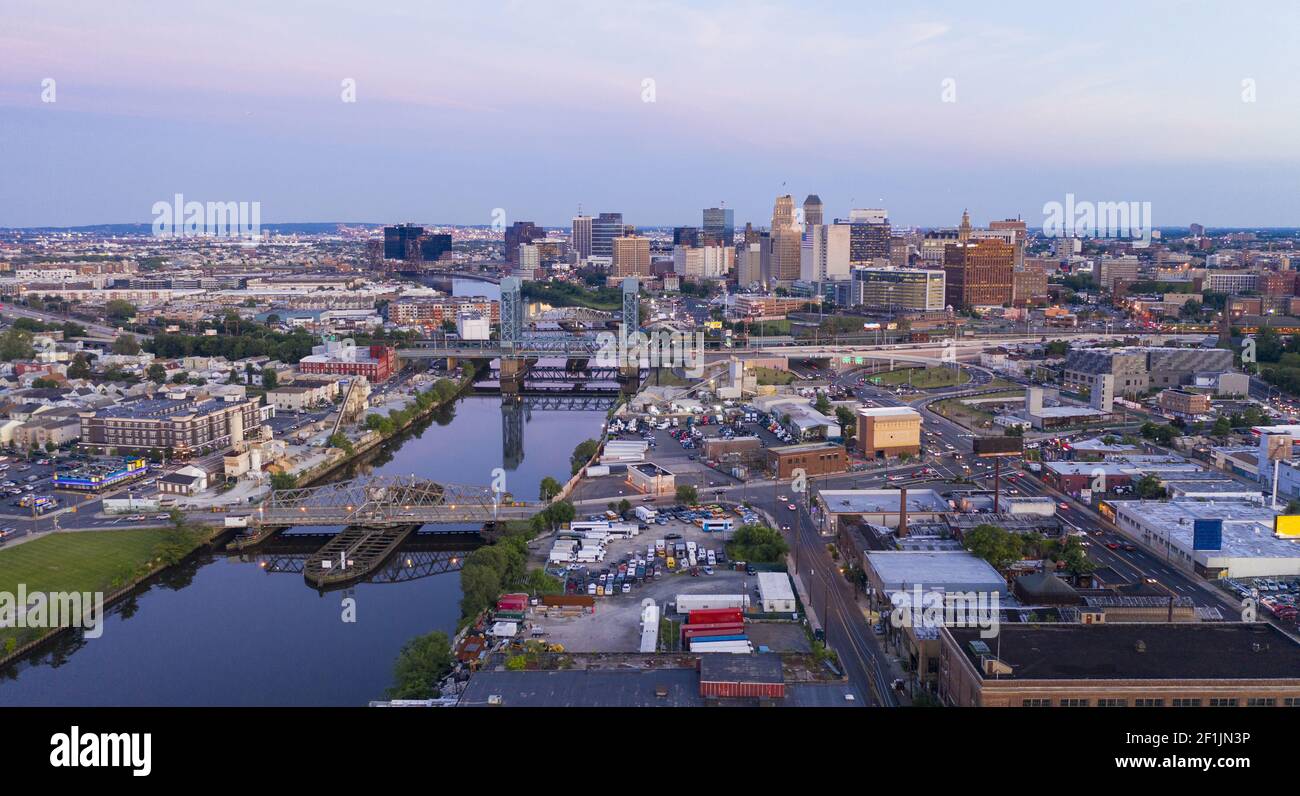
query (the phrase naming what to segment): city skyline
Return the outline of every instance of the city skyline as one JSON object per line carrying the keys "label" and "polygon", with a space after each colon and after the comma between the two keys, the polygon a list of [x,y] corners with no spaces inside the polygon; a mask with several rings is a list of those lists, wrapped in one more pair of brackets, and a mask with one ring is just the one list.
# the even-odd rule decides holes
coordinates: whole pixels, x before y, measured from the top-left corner
{"label": "city skyline", "polygon": [[[0,227],[148,223],[152,205],[179,192],[202,201],[260,201],[263,223],[423,220],[448,224],[490,224],[494,210],[550,227],[565,226],[575,214],[613,206],[637,227],[698,223],[700,208],[726,205],[741,223],[769,218],[773,196],[818,194],[832,219],[854,207],[885,207],[900,226],[948,226],[965,206],[977,220],[1022,216],[1032,228],[1042,224],[1044,204],[1072,194],[1091,201],[1150,201],[1156,226],[1286,227],[1300,217],[1294,74],[1300,58],[1285,39],[1298,11],[1281,3],[1228,11],[1169,2],[1135,19],[1128,7],[1101,2],[1092,15],[1049,14],[1026,2],[988,13],[944,3],[922,10],[869,10],[840,5],[646,3],[611,9],[591,2],[539,8],[513,3],[489,22],[472,9],[396,4],[380,13],[335,2],[310,20],[237,2],[203,11],[204,27],[195,31],[181,13],[167,19],[76,3],[20,3],[4,39],[13,61],[0,83],[11,190],[0,199]],[[559,53],[556,40],[579,44]]]}

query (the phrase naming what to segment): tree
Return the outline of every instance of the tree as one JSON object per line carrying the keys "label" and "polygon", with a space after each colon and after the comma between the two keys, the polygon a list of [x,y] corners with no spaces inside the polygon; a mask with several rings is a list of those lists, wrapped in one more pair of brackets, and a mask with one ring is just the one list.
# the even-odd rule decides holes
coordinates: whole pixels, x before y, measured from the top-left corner
{"label": "tree", "polygon": [[58,382],[51,378],[42,376],[33,380],[32,385],[35,388],[41,389],[46,388],[54,388],[58,386]]}
{"label": "tree", "polygon": [[1163,499],[1166,495],[1166,489],[1162,484],[1158,476],[1148,473],[1138,480],[1134,486],[1135,492],[1141,499]]}
{"label": "tree", "polygon": [[547,501],[551,499],[561,491],[562,485],[554,478],[547,476],[541,480],[539,495],[539,499]]}
{"label": "tree", "polygon": [[752,524],[742,526],[736,530],[729,545],[730,553],[735,560],[750,562],[775,563],[781,562],[789,551],[789,545],[779,532],[764,525]]}
{"label": "tree", "polygon": [[617,507],[617,513],[624,515],[631,509],[631,504],[628,499],[624,498],[619,503]]}
{"label": "tree", "polygon": [[132,356],[139,354],[141,350],[140,344],[133,335],[123,334],[119,334],[114,340],[111,346],[111,350],[113,354]]}
{"label": "tree", "polygon": [[394,664],[394,684],[387,692],[390,699],[427,699],[439,695],[437,684],[451,671],[453,663],[450,642],[446,634],[439,630],[407,641]]}
{"label": "tree", "polygon": [[152,363],[147,370],[147,377],[152,381],[160,385],[166,382],[166,370],[160,363]]}
{"label": "tree", "polygon": [[817,411],[825,415],[829,415],[832,411],[832,405],[826,393],[818,393],[818,394],[814,407]]}
{"label": "tree", "polygon": [[105,306],[106,316],[112,321],[125,321],[133,318],[136,314],[136,308],[130,302],[119,299],[115,299],[107,302]]}
{"label": "tree", "polygon": [[588,439],[576,446],[571,456],[571,474],[576,475],[596,453],[599,448],[599,441],[592,439]]}
{"label": "tree", "polygon": [[66,374],[69,379],[86,379],[90,377],[91,371],[87,359],[84,354],[78,353],[69,364],[67,369]]}
{"label": "tree", "polygon": [[267,390],[274,390],[278,385],[278,377],[275,371],[270,368],[264,368],[261,373],[262,385]]}
{"label": "tree", "polygon": [[19,329],[11,329],[0,335],[0,361],[11,361],[23,359],[29,359],[34,356],[33,337],[31,332]]}
{"label": "tree", "polygon": [[695,486],[687,484],[676,487],[676,499],[678,503],[689,505],[694,505],[698,503],[698,493]]}
{"label": "tree", "polygon": [[974,555],[983,559],[1000,571],[1004,571],[1014,562],[1022,557],[1022,543],[1020,537],[997,526],[989,524],[980,524],[965,534],[963,538],[964,547]]}
{"label": "tree", "polygon": [[343,450],[349,457],[355,453],[355,449],[351,441],[342,431],[332,433],[327,441],[329,446]]}
{"label": "tree", "polygon": [[835,416],[837,421],[841,426],[843,438],[847,441],[855,437],[857,429],[857,419],[852,410],[844,406],[837,406],[835,409]]}
{"label": "tree", "polygon": [[565,501],[557,501],[550,504],[541,514],[545,522],[552,530],[566,523],[571,523],[576,516],[576,510],[572,503]]}
{"label": "tree", "polygon": [[1054,357],[1065,356],[1070,349],[1070,345],[1068,341],[1051,341],[1045,347],[1045,355]]}
{"label": "tree", "polygon": [[1231,433],[1232,429],[1231,423],[1227,417],[1220,415],[1215,421],[1212,427],[1212,435],[1219,438],[1225,438]]}
{"label": "tree", "polygon": [[296,485],[296,477],[288,473],[273,473],[271,476],[271,485],[274,490],[285,490],[294,488]]}
{"label": "tree", "polygon": [[190,377],[189,373],[185,371],[180,371],[172,377],[171,381],[175,384],[184,384],[188,382]]}

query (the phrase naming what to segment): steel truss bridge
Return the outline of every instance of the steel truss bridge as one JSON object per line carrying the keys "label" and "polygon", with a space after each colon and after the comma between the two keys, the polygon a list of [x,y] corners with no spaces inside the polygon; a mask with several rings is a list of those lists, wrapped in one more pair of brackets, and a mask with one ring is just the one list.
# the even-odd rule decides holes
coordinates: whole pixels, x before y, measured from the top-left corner
{"label": "steel truss bridge", "polygon": [[372,528],[433,524],[487,523],[495,520],[524,519],[544,508],[543,504],[503,500],[488,487],[438,483],[411,475],[363,477],[314,487],[277,490],[250,517],[251,524],[260,528],[339,525]]}
{"label": "steel truss bridge", "polygon": [[522,359],[561,358],[588,359],[596,356],[602,347],[595,336],[536,336],[528,335],[515,342],[430,339],[414,341],[412,348],[398,349],[398,357],[405,359],[428,358],[436,359],[449,357],[456,358],[491,359],[497,358]]}
{"label": "steel truss bridge", "polygon": [[[373,569],[366,578],[367,583],[380,584],[401,583],[450,572],[459,571],[466,555],[466,551],[411,551],[399,550],[377,568]],[[255,559],[263,571],[269,574],[291,574],[304,575],[308,572],[309,554],[262,554]]]}

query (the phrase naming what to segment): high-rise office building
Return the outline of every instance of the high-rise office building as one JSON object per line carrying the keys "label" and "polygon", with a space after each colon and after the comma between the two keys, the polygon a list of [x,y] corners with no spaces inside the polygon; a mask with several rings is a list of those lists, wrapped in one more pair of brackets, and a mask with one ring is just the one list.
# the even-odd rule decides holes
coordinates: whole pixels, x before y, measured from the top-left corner
{"label": "high-rise office building", "polygon": [[891,254],[891,244],[892,234],[886,211],[882,209],[852,209],[848,225],[850,232],[850,262],[854,265],[881,265],[888,264]]}
{"label": "high-rise office building", "polygon": [[737,285],[743,288],[756,283],[762,283],[764,279],[763,264],[763,244],[758,241],[737,244],[736,267]]}
{"label": "high-rise office building", "polygon": [[578,215],[572,219],[572,227],[571,244],[573,249],[582,260],[592,255],[592,217],[583,215]]}
{"label": "high-rise office building", "polygon": [[991,221],[989,227],[990,231],[1008,231],[1015,233],[1012,242],[1016,247],[1015,270],[1019,271],[1024,268],[1024,257],[1027,238],[1027,223],[1021,219],[1007,219],[1000,221]]}
{"label": "high-rise office building", "polygon": [[506,261],[512,264],[518,264],[520,246],[545,237],[545,233],[541,228],[531,221],[516,221],[505,230],[504,242],[505,256]]}
{"label": "high-rise office building", "polygon": [[623,235],[624,227],[622,213],[600,213],[592,222],[591,245],[591,257],[613,258],[613,240]]}
{"label": "high-rise office building", "polygon": [[777,198],[774,207],[771,230],[771,242],[768,278],[769,283],[788,283],[798,280],[800,276],[801,242],[802,235],[795,219],[793,197],[787,194]]}
{"label": "high-rise office building", "polygon": [[727,208],[704,208],[702,216],[702,232],[724,245],[731,246],[734,242],[734,210]]}
{"label": "high-rise office building", "polygon": [[409,247],[417,242],[424,232],[423,227],[407,224],[393,226],[385,226],[384,231],[384,259],[406,260]]}
{"label": "high-rise office building", "polygon": [[385,259],[419,262],[435,262],[452,249],[452,236],[448,234],[425,233],[423,227],[407,224],[385,227],[384,232],[383,254]]}
{"label": "high-rise office building", "polygon": [[851,225],[839,224],[815,224],[806,226],[802,237],[800,279],[807,282],[819,282],[844,280],[849,278]]}
{"label": "high-rise office building", "polygon": [[674,246],[680,246],[693,247],[699,245],[700,241],[700,229],[693,227],[675,227],[673,233],[673,240]]}
{"label": "high-rise office building", "polygon": [[876,268],[853,268],[852,273],[852,299],[854,304],[871,309],[896,311],[940,311],[944,309],[946,298],[946,276],[943,270]]}
{"label": "high-rise office building", "polygon": [[[947,304],[955,309],[1011,304],[1013,298],[1013,282],[1015,246],[1002,240],[990,238],[969,241],[968,219],[964,218],[966,226],[965,241],[950,245],[945,250],[944,270],[946,274]],[[959,230],[959,240],[963,236]]]}
{"label": "high-rise office building", "polygon": [[612,266],[611,275],[617,277],[650,276],[651,272],[649,239],[642,236],[621,236],[613,239],[611,243],[612,259]]}
{"label": "high-rise office building", "polygon": [[824,224],[824,205],[817,194],[810,194],[806,198],[803,204],[805,229],[811,226]]}
{"label": "high-rise office building", "polygon": [[726,277],[733,269],[735,264],[735,248],[718,244],[710,244],[696,247],[680,246],[674,247],[674,274],[695,279],[718,279]]}
{"label": "high-rise office building", "polygon": [[541,247],[537,243],[520,244],[518,261],[513,270],[513,274],[525,280],[532,280],[536,279],[541,269]]}

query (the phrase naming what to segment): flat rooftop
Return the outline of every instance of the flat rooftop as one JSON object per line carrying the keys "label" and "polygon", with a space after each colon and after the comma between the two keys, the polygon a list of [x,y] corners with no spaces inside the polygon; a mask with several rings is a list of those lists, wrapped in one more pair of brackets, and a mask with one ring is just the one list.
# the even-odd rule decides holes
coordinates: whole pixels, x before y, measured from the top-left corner
{"label": "flat rooftop", "polygon": [[883,588],[890,590],[908,589],[919,585],[923,590],[940,589],[952,591],[978,590],[1002,593],[1007,591],[1006,582],[1002,575],[987,562],[964,550],[956,551],[892,551],[870,552],[866,554],[868,565],[875,573]]}
{"label": "flat rooftop", "polygon": [[[489,697],[499,697],[501,707],[703,707],[704,701],[699,694],[700,677],[694,669],[664,669],[642,670],[480,671],[471,677],[457,707],[492,707]],[[705,657],[743,657],[717,654]],[[664,696],[657,695],[661,688],[666,692]],[[779,665],[780,657],[771,655]]]}
{"label": "flat rooftop", "polygon": [[1158,537],[1169,535],[1176,546],[1190,551],[1192,547],[1194,520],[1199,519],[1222,519],[1222,548],[1217,551],[1195,551],[1210,556],[1277,558],[1300,557],[1300,541],[1275,538],[1273,534],[1274,519],[1280,512],[1254,501],[1237,499],[1215,500],[1177,499],[1166,501],[1128,500],[1111,502],[1116,512],[1145,527],[1154,530]]}
{"label": "flat rooftop", "polygon": [[[843,514],[858,514],[897,513],[900,508],[900,489],[866,489],[864,490],[819,490],[820,497],[829,512]],[[953,511],[948,501],[932,489],[908,489],[906,503],[908,512],[939,513]]]}
{"label": "flat rooftop", "polygon": [[[1181,680],[1300,679],[1300,645],[1267,623],[1173,623],[1031,624],[1002,623],[996,644],[980,638],[980,628],[945,628],[978,673],[981,660],[969,643],[984,640],[990,651],[1013,669],[1011,674],[996,677],[1000,680]],[[980,676],[985,682],[996,678]]]}
{"label": "flat rooftop", "polygon": [[916,410],[909,407],[864,407],[858,409],[858,416],[865,416],[882,417],[895,416],[901,417],[906,416],[914,416],[919,419],[920,415]]}

